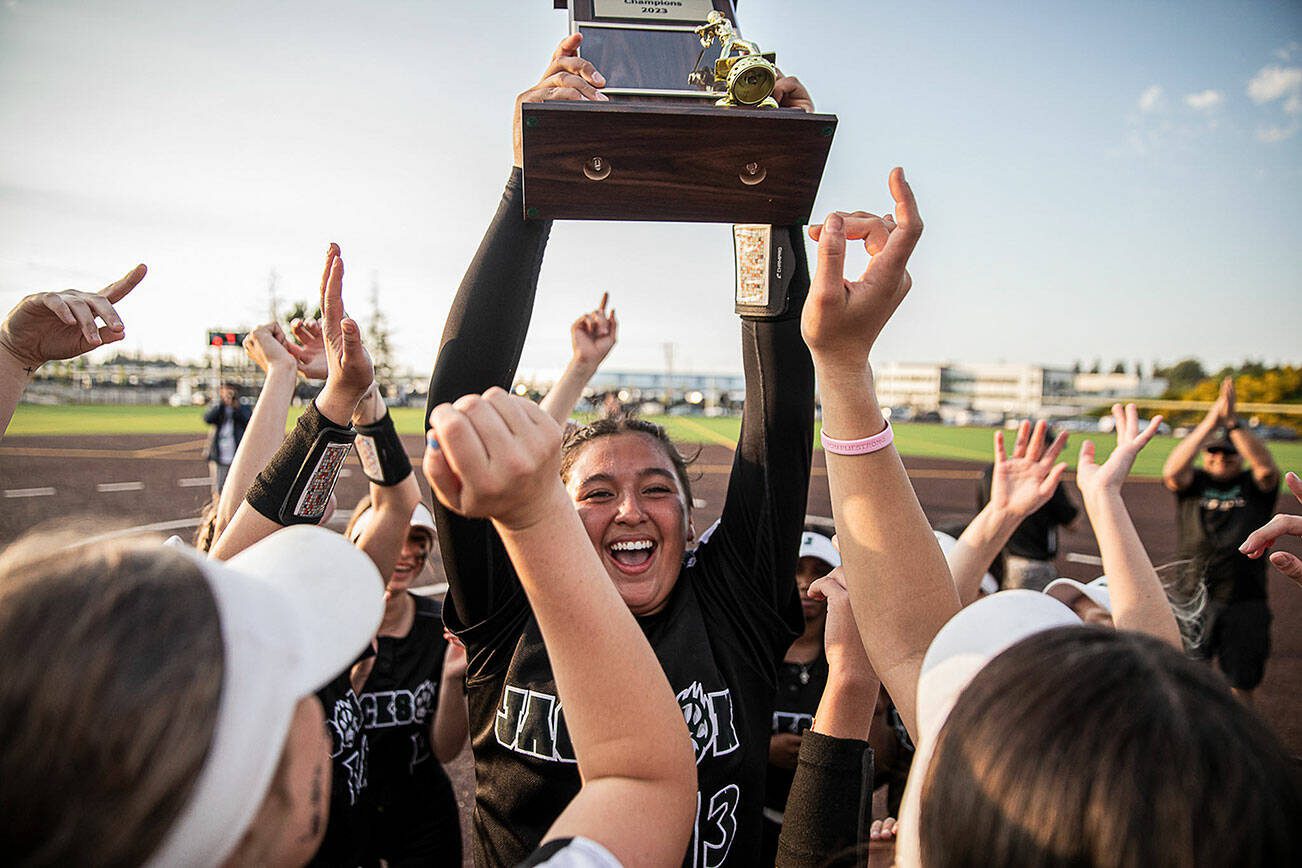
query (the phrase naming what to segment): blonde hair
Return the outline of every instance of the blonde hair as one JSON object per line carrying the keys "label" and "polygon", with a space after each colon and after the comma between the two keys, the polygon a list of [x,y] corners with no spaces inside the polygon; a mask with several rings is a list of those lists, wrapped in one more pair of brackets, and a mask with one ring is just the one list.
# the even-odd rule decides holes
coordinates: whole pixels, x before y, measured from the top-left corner
{"label": "blonde hair", "polygon": [[0,850],[9,865],[87,864],[136,865],[147,860],[184,807],[208,753],[220,700],[223,654],[217,605],[197,564],[151,540],[102,538],[86,545],[87,529],[30,535],[14,543],[0,558],[0,796],[3,813]]}

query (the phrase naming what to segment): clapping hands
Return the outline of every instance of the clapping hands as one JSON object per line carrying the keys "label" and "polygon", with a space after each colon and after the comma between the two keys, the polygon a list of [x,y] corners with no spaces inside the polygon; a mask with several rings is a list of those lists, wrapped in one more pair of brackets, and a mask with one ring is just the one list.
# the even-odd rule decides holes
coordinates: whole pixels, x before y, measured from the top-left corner
{"label": "clapping hands", "polygon": [[326,383],[316,400],[318,410],[330,420],[342,424],[351,419],[359,401],[371,386],[374,378],[373,364],[362,340],[359,324],[345,313],[342,286],[344,267],[339,246],[332,243],[328,250],[321,284],[320,301],[323,314],[320,328],[326,367]]}

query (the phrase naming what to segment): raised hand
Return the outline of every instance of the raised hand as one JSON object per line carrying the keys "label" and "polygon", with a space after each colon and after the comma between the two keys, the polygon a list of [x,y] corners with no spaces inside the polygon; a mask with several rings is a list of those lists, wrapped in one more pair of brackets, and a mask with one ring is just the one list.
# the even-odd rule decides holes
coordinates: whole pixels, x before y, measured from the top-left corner
{"label": "raised hand", "polygon": [[296,361],[298,370],[306,378],[316,380],[325,380],[329,373],[326,358],[324,338],[320,322],[295,319],[290,323],[290,332],[295,341],[287,344],[287,348]]}
{"label": "raised hand", "polygon": [[781,76],[776,80],[772,96],[778,103],[780,107],[793,108],[798,108],[811,113],[815,110],[812,97],[802,83],[795,76]]}
{"label": "raised hand", "polygon": [[1077,485],[1085,498],[1089,499],[1106,493],[1119,493],[1124,482],[1129,473],[1138,454],[1155,436],[1162,419],[1160,415],[1153,418],[1144,429],[1140,432],[1137,406],[1133,404],[1126,405],[1114,404],[1112,410],[1118,443],[1103,465],[1096,464],[1094,442],[1087,440],[1081,446],[1077,470]]}
{"label": "raised hand", "polygon": [[247,335],[243,343],[244,348],[252,361],[266,374],[274,366],[295,366],[295,359],[287,348],[287,339],[279,324],[273,322],[259,326]]}
{"label": "raised hand", "polygon": [[[911,279],[905,267],[923,229],[914,196],[901,168],[891,171],[888,184],[895,203],[894,216],[879,217],[867,212],[832,212],[823,224],[809,227],[810,237],[819,242],[817,268],[802,314],[802,333],[818,366],[825,371],[831,368],[859,371],[866,370],[873,343],[911,288]],[[872,259],[864,273],[856,280],[847,279],[844,274],[846,240],[862,240]]]}
{"label": "raised hand", "polygon": [[808,597],[824,600],[829,604],[824,635],[825,654],[829,667],[829,678],[836,677],[840,679],[876,683],[876,676],[863,645],[859,630],[852,611],[842,569],[838,567],[826,576],[816,581],[809,587]]}
{"label": "raised hand", "polygon": [[1047,424],[1041,419],[1033,428],[1028,420],[1019,425],[1012,456],[1006,457],[1004,431],[996,431],[994,437],[994,467],[992,476],[990,505],[1001,512],[1023,518],[1030,515],[1050,500],[1068,466],[1063,462],[1055,464],[1067,441],[1067,433],[1061,433],[1046,447]]}
{"label": "raised hand", "polygon": [[[125,327],[114,306],[126,296],[146,275],[146,265],[140,264],[118,280],[96,293],[75,290],[36,293],[26,296],[13,308],[0,326],[0,347],[30,373],[47,361],[73,358],[103,345],[121,341],[125,336]],[[96,319],[103,321],[104,326],[97,326]]]}
{"label": "raised hand", "polygon": [[326,383],[316,400],[317,407],[325,416],[335,422],[344,423],[352,417],[358,402],[370,387],[374,378],[372,362],[362,341],[359,324],[345,313],[342,291],[344,267],[339,247],[332,243],[329,247],[321,283],[320,300],[323,314],[321,326],[327,369]]}
{"label": "raised hand", "polygon": [[618,324],[613,307],[607,314],[608,293],[603,293],[598,308],[578,318],[571,326],[571,336],[572,348],[575,360],[594,369],[602,362],[617,342]]}
{"label": "raised hand", "polygon": [[553,510],[573,508],[559,477],[561,427],[535,404],[494,387],[481,396],[467,395],[450,404],[441,404],[432,411],[423,466],[426,478],[441,503],[461,515],[474,518],[490,518],[511,530],[522,530],[547,517]]}
{"label": "raised hand", "polygon": [[[1260,558],[1283,536],[1302,537],[1302,516],[1287,514],[1277,514],[1264,526],[1251,533],[1240,547],[1240,552],[1252,559]],[[1278,569],[1302,587],[1302,559],[1288,552],[1276,551],[1269,554],[1269,561]],[[1296,473],[1290,471],[1285,477],[1286,484],[1295,497],[1302,503],[1302,481]]]}
{"label": "raised hand", "polygon": [[528,102],[563,100],[609,101],[598,89],[606,85],[606,79],[591,63],[578,57],[577,53],[582,40],[582,34],[576,33],[566,37],[560,42],[539,82],[517,96],[514,112],[513,135],[514,165],[521,168],[523,164],[521,124],[521,104]]}

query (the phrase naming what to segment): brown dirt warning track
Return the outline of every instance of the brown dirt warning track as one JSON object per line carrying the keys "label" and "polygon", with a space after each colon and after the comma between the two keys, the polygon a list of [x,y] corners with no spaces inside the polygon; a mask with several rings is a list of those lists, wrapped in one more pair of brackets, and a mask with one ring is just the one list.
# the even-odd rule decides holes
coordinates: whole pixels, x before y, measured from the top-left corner
{"label": "brown dirt warning track", "polygon": [[[202,438],[178,435],[8,437],[0,445],[0,547],[27,530],[48,522],[84,516],[115,527],[140,526],[189,538],[198,511],[209,493]],[[1302,591],[1271,567],[1270,592],[1274,617],[1272,632],[1273,651],[1264,682],[1257,695],[1259,710],[1295,756],[1302,757]],[[933,525],[970,520],[975,511],[975,487],[980,465],[972,462],[912,458],[904,460],[922,505]],[[1176,547],[1173,498],[1156,479],[1137,479],[1126,485],[1125,497],[1151,558],[1158,564],[1175,559]],[[696,527],[704,529],[719,515],[733,452],[725,446],[705,445],[695,465]],[[1089,580],[1100,573],[1097,548],[1087,522],[1082,518],[1075,529],[1062,534],[1058,564],[1060,575]],[[830,502],[822,453],[817,452],[807,513],[830,517]],[[366,479],[352,462],[338,486],[340,509],[346,512],[365,491]],[[470,807],[473,773],[466,753],[451,768],[463,809]],[[1302,514],[1302,507],[1287,493],[1279,498],[1278,510]],[[408,451],[417,465],[423,444],[419,437],[406,437]],[[1302,556],[1302,547],[1295,539],[1283,546]],[[1072,477],[1068,476],[1069,491],[1080,501]],[[443,579],[435,557],[435,582]],[[332,524],[341,529],[343,515]]]}

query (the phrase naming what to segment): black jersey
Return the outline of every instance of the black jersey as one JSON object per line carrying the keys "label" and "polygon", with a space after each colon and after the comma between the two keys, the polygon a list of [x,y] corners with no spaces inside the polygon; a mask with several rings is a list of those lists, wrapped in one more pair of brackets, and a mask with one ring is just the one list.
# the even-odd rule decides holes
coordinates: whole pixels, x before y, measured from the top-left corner
{"label": "black jersey", "polygon": [[1192,567],[1207,584],[1210,598],[1219,602],[1264,599],[1267,595],[1266,571],[1267,558],[1249,559],[1237,549],[1248,534],[1271,519],[1278,494],[1277,490],[1262,491],[1251,473],[1248,469],[1226,482],[1217,482],[1204,470],[1195,468],[1189,485],[1177,492],[1177,524],[1180,556],[1192,561]]}
{"label": "black jersey", "polygon": [[362,727],[361,707],[349,681],[349,672],[345,671],[315,694],[322,704],[327,732],[331,742],[332,774],[331,800],[328,823],[322,843],[309,865],[345,868],[366,864],[365,853],[369,836],[370,816],[367,788],[368,739]]}
{"label": "black jersey", "polygon": [[[818,656],[808,664],[782,662],[778,669],[778,680],[770,734],[788,733],[800,735],[810,728],[827,682],[829,671],[826,658],[820,649]],[[795,770],[769,765],[767,770],[765,807],[780,814],[784,811]]]}
{"label": "black jersey", "polygon": [[[696,826],[684,865],[752,865],[758,859],[765,775],[777,665],[804,625],[793,576],[805,511],[812,447],[813,371],[796,319],[809,280],[803,245],[797,245],[790,318],[778,321],[741,323],[747,389],[742,431],[719,527],[686,561],[662,612],[638,620],[683,707],[696,750],[699,782]],[[450,586],[444,618],[467,646],[470,728],[477,778],[475,859],[478,865],[515,865],[527,858],[581,785],[550,665],[536,621],[499,539],[487,522],[465,519],[437,508],[441,551]],[[432,405],[497,385],[509,388],[527,328],[549,223],[523,220],[518,169],[452,306],[428,397]]]}
{"label": "black jersey", "polygon": [[[418,842],[433,855],[455,850],[459,862],[459,819],[449,778],[432,751],[430,736],[439,697],[443,663],[447,647],[439,601],[411,594],[415,609],[411,631],[404,637],[378,636],[374,662],[360,696],[363,724],[369,743],[369,798],[376,812],[371,835],[373,856],[391,861],[410,854],[407,846]],[[432,834],[431,827],[436,827],[442,834]]]}

